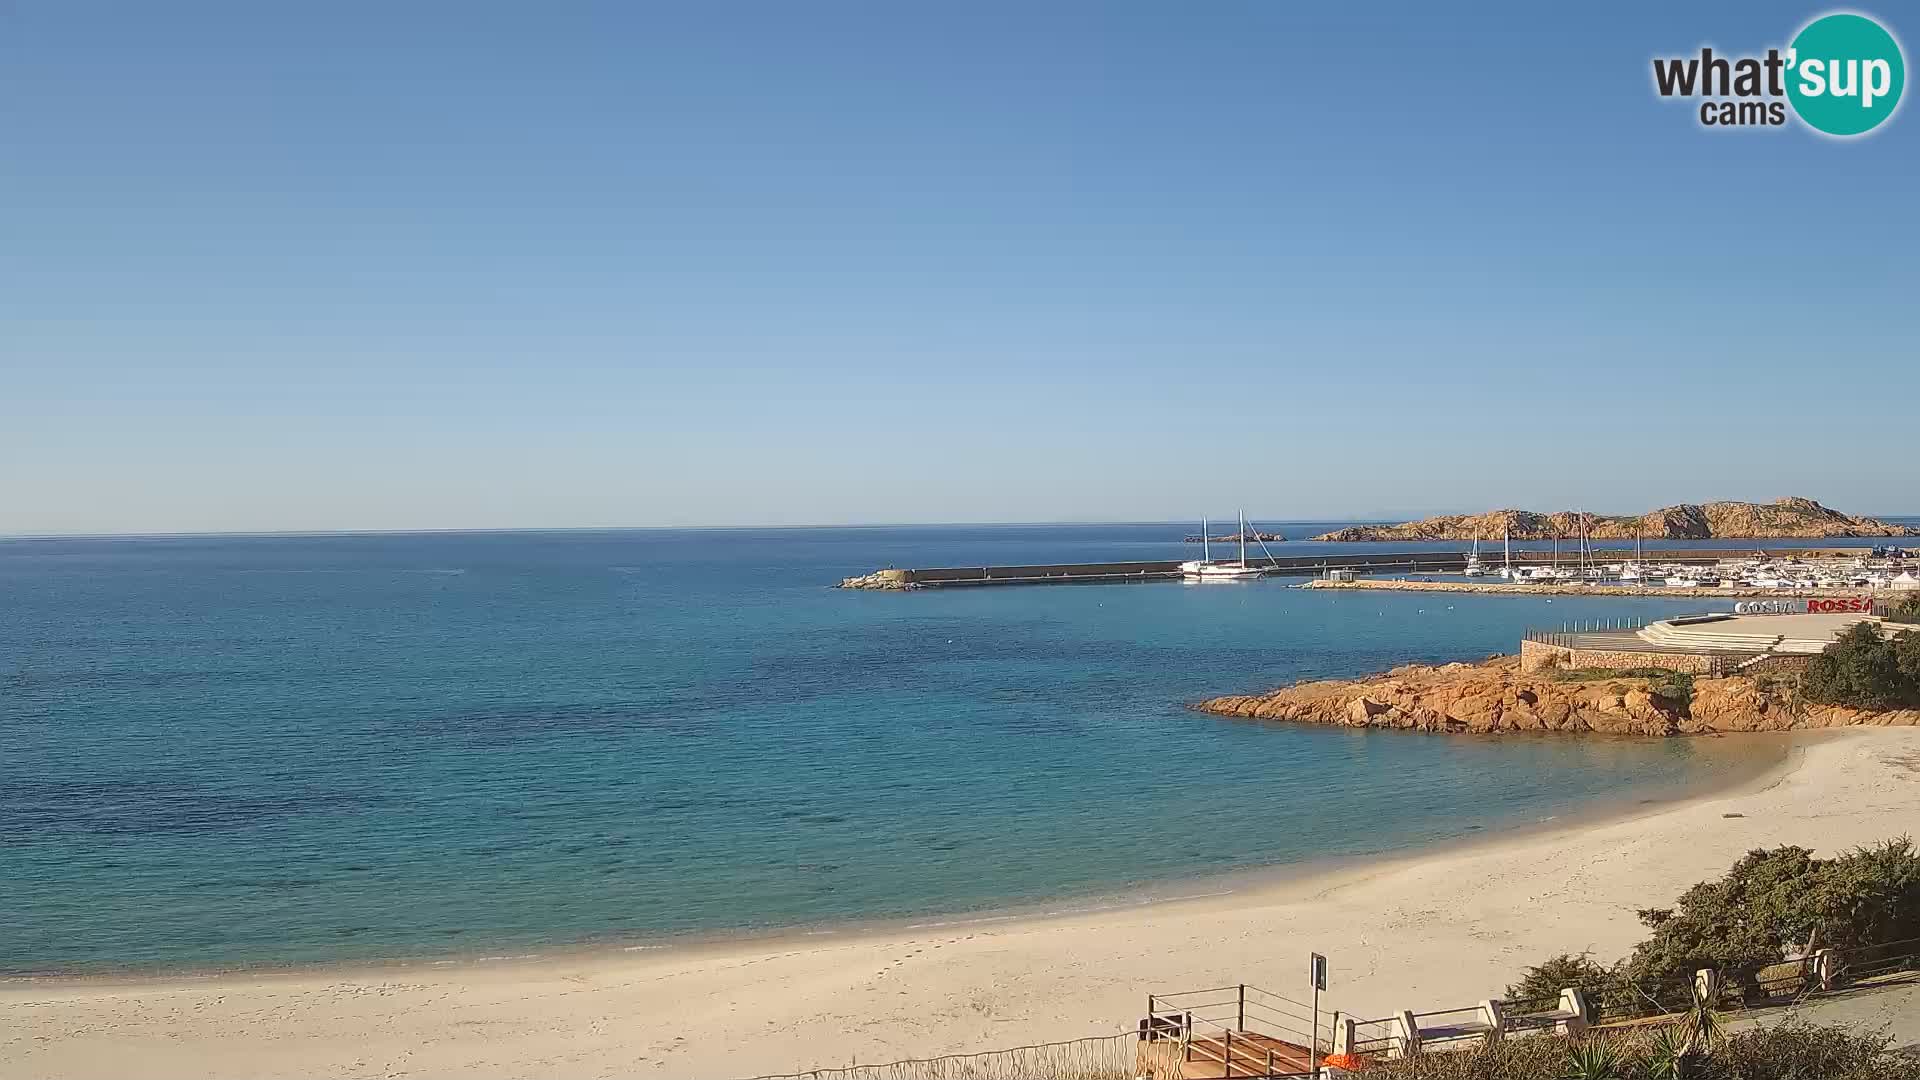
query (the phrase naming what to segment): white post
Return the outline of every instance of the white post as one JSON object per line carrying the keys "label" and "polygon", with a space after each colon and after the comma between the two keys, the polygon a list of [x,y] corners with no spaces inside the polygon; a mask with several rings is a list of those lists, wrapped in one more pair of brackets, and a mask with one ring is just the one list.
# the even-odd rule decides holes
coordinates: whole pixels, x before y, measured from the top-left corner
{"label": "white post", "polygon": [[1718,972],[1713,969],[1701,969],[1695,973],[1694,990],[1696,1000],[1704,1007],[1710,1009],[1718,1002],[1720,979]]}
{"label": "white post", "polygon": [[1489,1043],[1498,1041],[1503,1037],[1505,1026],[1504,1016],[1499,1000],[1488,999],[1481,1002],[1479,1006],[1482,1020],[1489,1028],[1487,1039]]}
{"label": "white post", "polygon": [[1391,1057],[1404,1057],[1417,1056],[1420,1052],[1420,1035],[1418,1025],[1414,1015],[1410,1010],[1402,1010],[1392,1018],[1393,1024],[1395,1046],[1388,1052]]}
{"label": "white post", "polygon": [[1556,1033],[1569,1036],[1577,1036],[1583,1034],[1588,1026],[1588,1018],[1591,1014],[1588,1002],[1582,990],[1575,988],[1562,988],[1558,1010],[1564,1018],[1556,1023]]}
{"label": "white post", "polygon": [[1833,950],[1829,948],[1823,948],[1816,951],[1813,955],[1813,969],[1818,981],[1819,989],[1823,991],[1833,990],[1834,978],[1834,961]]}
{"label": "white post", "polygon": [[1350,1054],[1354,1045],[1356,1022],[1341,1011],[1335,1010],[1332,1021],[1333,1032],[1332,1039],[1334,1054]]}

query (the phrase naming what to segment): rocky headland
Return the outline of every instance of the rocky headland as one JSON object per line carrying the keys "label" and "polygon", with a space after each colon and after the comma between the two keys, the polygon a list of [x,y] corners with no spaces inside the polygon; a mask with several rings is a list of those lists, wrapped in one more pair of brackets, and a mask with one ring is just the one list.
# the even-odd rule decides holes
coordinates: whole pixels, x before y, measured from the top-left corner
{"label": "rocky headland", "polygon": [[1787,731],[1859,726],[1920,726],[1920,710],[1873,712],[1800,702],[1791,677],[1659,677],[1558,671],[1522,672],[1518,656],[1500,656],[1480,662],[1405,666],[1362,679],[1306,681],[1258,695],[1218,697],[1194,704],[1195,709],[1228,717],[1442,733],[1493,734],[1512,732],[1590,733],[1657,737],[1735,732]]}
{"label": "rocky headland", "polygon": [[1726,501],[1668,506],[1637,516],[1610,516],[1570,511],[1547,513],[1508,509],[1473,515],[1445,515],[1392,525],[1358,526],[1316,536],[1314,540],[1352,542],[1459,540],[1544,540],[1585,536],[1591,539],[1733,539],[1920,536],[1919,528],[1841,513],[1808,498],[1788,497],[1769,503]]}

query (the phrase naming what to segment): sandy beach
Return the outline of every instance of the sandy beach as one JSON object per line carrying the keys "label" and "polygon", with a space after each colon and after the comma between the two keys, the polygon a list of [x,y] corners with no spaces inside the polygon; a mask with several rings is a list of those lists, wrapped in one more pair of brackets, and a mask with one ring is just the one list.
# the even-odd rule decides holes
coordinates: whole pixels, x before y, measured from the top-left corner
{"label": "sandy beach", "polygon": [[0,1073],[10,1077],[230,1077],[657,1076],[720,1078],[992,1048],[1120,1031],[1134,1025],[1146,994],[1244,982],[1297,993],[1310,949],[1331,957],[1327,1006],[1364,1014],[1465,1005],[1495,994],[1528,963],[1558,952],[1590,950],[1610,961],[1641,935],[1633,910],[1665,902],[1753,847],[1797,843],[1827,852],[1899,834],[1920,819],[1920,730],[1856,730],[1797,740],[1787,763],[1759,783],[1598,823],[1546,829],[1424,855],[1347,867],[1202,896],[1100,911],[659,949],[607,950],[542,957],[197,977],[32,979],[0,983]]}

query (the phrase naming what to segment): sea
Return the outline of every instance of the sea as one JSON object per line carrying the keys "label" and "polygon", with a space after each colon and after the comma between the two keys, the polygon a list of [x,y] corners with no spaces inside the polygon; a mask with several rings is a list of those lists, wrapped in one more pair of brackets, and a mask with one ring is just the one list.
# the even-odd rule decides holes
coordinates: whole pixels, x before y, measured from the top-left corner
{"label": "sea", "polygon": [[[1757,771],[1754,743],[1738,739],[1468,738],[1235,721],[1189,711],[1196,699],[1420,661],[1466,660],[1512,650],[1526,628],[1697,611],[1711,600],[1307,591],[1295,579],[875,592],[834,590],[838,579],[882,567],[1190,558],[1182,524],[1144,524],[0,539],[0,974],[189,971],[494,955],[598,945],[636,949],[731,935],[803,932],[1186,895],[1251,871],[1282,876],[1326,863],[1490,836],[1699,790]],[[1297,538],[1340,523],[1282,523]],[[1278,554],[1328,549],[1297,541],[1269,546]]]}

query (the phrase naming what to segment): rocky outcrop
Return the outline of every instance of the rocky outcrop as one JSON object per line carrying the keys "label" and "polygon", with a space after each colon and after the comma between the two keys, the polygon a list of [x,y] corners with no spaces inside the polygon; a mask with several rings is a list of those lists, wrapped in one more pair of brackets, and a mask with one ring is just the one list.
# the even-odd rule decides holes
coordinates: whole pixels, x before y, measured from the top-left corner
{"label": "rocky outcrop", "polygon": [[1393,525],[1352,527],[1312,538],[1327,541],[1499,540],[1509,535],[1516,540],[1572,539],[1583,533],[1591,539],[1726,539],[1920,536],[1920,529],[1842,513],[1808,498],[1787,497],[1768,504],[1729,501],[1669,506],[1638,516],[1607,516],[1567,511],[1545,514],[1521,510],[1499,510],[1477,515],[1446,515]]}
{"label": "rocky outcrop", "polygon": [[867,574],[843,579],[837,587],[844,589],[857,589],[891,591],[904,591],[918,587],[911,582],[907,571],[895,569],[886,569]]}
{"label": "rocky outcrop", "polygon": [[1920,711],[1873,712],[1800,704],[1789,680],[1739,677],[1693,678],[1690,698],[1667,695],[1674,687],[1646,678],[1627,676],[1574,680],[1556,672],[1522,673],[1518,658],[1509,656],[1474,664],[1411,665],[1359,680],[1308,681],[1260,695],[1218,697],[1194,705],[1202,711],[1231,717],[1444,733],[1567,732],[1661,737],[1722,732],[1779,731],[1852,726],[1920,726]]}

